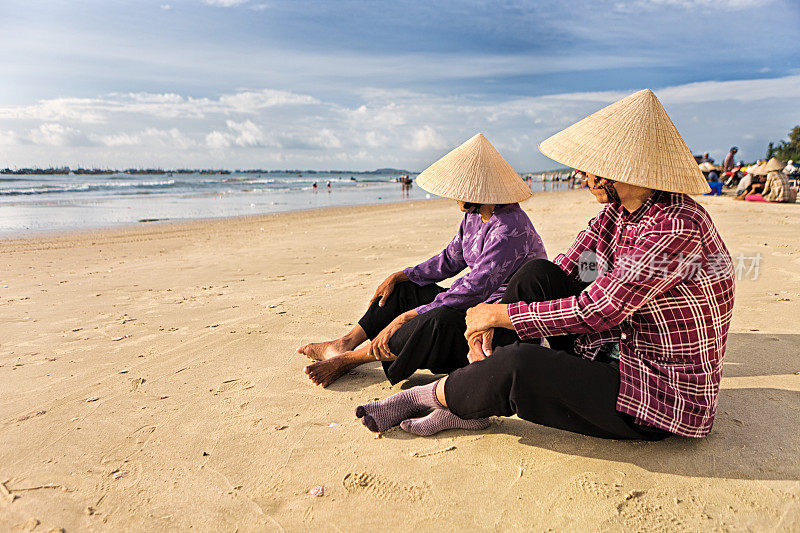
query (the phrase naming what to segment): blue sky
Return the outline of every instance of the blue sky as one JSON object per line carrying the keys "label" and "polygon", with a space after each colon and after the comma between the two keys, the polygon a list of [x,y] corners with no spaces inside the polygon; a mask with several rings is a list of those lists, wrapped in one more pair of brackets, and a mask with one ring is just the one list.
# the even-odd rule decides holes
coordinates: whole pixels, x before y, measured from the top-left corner
{"label": "blue sky", "polygon": [[626,94],[647,87],[655,91],[694,152],[710,151],[718,159],[735,143],[745,159],[761,157],[768,141],[781,139],[800,119],[800,3],[796,0],[656,0],[500,2],[312,1],[213,0],[82,2],[4,0],[0,5],[0,67],[5,81],[0,85],[0,167],[56,164],[114,166],[312,168],[368,169],[389,166],[420,169],[480,130],[520,172],[555,166],[535,149],[540,140]]}

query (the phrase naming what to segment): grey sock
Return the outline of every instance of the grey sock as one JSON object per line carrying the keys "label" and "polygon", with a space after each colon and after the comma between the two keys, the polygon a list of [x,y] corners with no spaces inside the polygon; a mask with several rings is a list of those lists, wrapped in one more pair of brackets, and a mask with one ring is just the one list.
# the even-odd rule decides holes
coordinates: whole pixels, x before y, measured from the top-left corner
{"label": "grey sock", "polygon": [[414,418],[403,420],[400,425],[402,429],[408,432],[423,436],[429,436],[444,430],[451,429],[481,430],[489,427],[490,423],[489,418],[469,419],[461,419],[446,408],[435,409],[435,410],[427,416],[420,418]]}
{"label": "grey sock", "polygon": [[443,407],[436,397],[437,381],[427,385],[414,387],[391,396],[385,399],[361,405],[356,408],[356,415],[369,430],[376,432],[382,432],[397,425],[402,421],[411,417],[420,415],[431,409]]}

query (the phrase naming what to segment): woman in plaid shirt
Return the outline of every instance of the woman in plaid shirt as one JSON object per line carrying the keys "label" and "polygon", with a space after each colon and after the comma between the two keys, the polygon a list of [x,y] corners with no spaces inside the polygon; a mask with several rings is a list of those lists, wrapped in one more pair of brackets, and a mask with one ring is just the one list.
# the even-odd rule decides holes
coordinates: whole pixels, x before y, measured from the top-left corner
{"label": "woman in plaid shirt", "polygon": [[[710,432],[716,410],[722,364],[734,299],[734,272],[729,254],[706,210],[688,196],[709,190],[690,153],[654,93],[644,90],[619,101],[544,141],[539,147],[545,155],[581,171],[596,199],[605,206],[567,251],[553,260],[531,260],[512,277],[501,304],[481,304],[468,310],[466,322],[471,364],[430,385],[411,388],[384,400],[360,406],[356,412],[370,430],[381,431],[398,424],[407,431],[426,436],[448,428],[482,428],[488,426],[488,416],[514,416],[537,423],[597,437],[655,440],[671,435],[701,438]],[[549,348],[540,344],[547,337]]]}

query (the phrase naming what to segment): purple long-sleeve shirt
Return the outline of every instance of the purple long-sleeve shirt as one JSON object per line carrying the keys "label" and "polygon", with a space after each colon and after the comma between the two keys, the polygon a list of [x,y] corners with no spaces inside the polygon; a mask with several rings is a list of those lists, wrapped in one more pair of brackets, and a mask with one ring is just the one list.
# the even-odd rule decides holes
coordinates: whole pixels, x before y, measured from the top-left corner
{"label": "purple long-sleeve shirt", "polygon": [[419,314],[443,305],[464,310],[483,302],[495,302],[503,296],[509,280],[519,267],[529,260],[547,257],[544,246],[531,221],[517,203],[496,207],[488,222],[483,222],[480,213],[467,213],[464,218],[455,237],[442,252],[418,265],[404,269],[406,276],[417,285],[423,286],[438,282],[456,275],[468,266],[471,271],[454,281],[449,289],[437,295],[434,302],[415,308]]}

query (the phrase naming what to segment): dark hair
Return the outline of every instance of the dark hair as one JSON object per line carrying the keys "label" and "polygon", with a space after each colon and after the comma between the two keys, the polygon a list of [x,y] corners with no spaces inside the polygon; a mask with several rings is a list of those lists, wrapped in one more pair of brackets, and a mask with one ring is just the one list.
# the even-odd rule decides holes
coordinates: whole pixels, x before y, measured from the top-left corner
{"label": "dark hair", "polygon": [[[465,202],[464,205],[464,209],[465,209],[471,212],[477,212],[484,204],[479,203]],[[495,204],[495,208],[498,208],[503,207],[510,204]]]}

